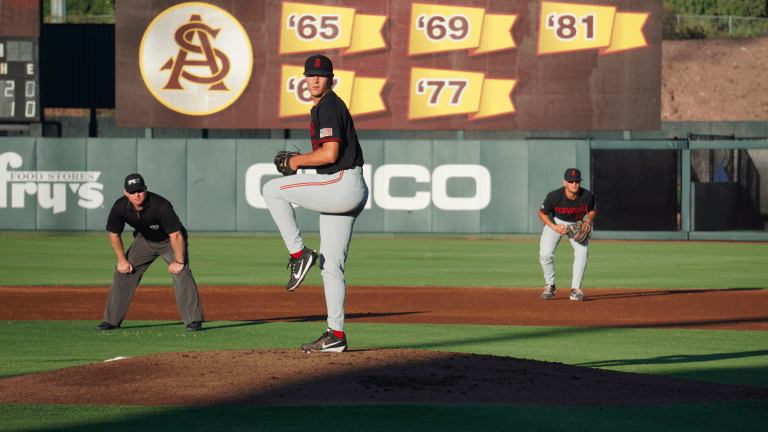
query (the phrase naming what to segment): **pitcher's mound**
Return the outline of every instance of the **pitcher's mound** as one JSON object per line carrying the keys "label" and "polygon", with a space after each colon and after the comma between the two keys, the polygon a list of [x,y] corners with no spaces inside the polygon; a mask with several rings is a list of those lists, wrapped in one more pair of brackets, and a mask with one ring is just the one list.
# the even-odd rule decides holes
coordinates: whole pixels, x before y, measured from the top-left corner
{"label": "pitcher's mound", "polygon": [[4,379],[0,379],[0,403],[23,403],[178,406],[381,404],[496,404],[570,406],[696,403],[759,398],[768,398],[768,388],[717,384],[660,376],[618,372],[498,356],[405,349],[354,349],[344,353],[307,354],[297,350],[254,350],[169,353],[129,358]]}

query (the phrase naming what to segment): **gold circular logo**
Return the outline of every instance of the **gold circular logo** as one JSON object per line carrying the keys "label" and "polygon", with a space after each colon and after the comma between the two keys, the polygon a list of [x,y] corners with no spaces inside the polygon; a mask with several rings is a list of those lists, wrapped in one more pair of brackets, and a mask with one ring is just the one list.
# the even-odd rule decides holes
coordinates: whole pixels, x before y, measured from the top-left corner
{"label": "gold circular logo", "polygon": [[245,90],[253,70],[253,53],[249,38],[241,24],[230,14],[222,9],[206,3],[191,2],[177,5],[163,11],[150,23],[142,38],[139,54],[139,63],[142,77],[148,89],[158,101],[170,109],[184,114],[200,116],[216,113],[225,109],[237,100]]}

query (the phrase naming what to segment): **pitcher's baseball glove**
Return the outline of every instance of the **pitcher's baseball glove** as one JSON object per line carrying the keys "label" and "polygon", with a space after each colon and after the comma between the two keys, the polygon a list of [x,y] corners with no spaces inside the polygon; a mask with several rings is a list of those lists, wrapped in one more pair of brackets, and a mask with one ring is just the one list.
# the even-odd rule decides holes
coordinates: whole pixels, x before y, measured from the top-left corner
{"label": "pitcher's baseball glove", "polygon": [[298,151],[288,151],[284,150],[278,152],[274,160],[274,164],[275,164],[278,171],[285,176],[293,175],[296,174],[296,170],[292,170],[290,166],[290,159],[294,156],[300,154]]}
{"label": "pitcher's baseball glove", "polygon": [[582,244],[591,237],[591,225],[584,221],[578,221],[568,226],[568,232],[567,234],[569,238],[574,240],[579,243]]}

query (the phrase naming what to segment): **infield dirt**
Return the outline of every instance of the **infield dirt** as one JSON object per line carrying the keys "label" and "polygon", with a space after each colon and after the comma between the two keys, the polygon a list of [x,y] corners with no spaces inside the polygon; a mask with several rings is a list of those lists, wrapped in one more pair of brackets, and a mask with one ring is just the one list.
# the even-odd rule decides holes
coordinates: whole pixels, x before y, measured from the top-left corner
{"label": "infield dirt", "polygon": [[[708,383],[662,376],[627,373],[514,358],[412,349],[376,349],[356,346],[351,334],[349,351],[341,354],[306,354],[298,350],[239,350],[156,354],[0,379],[0,403],[24,403],[201,406],[222,405],[318,405],[404,403],[421,404],[495,404],[589,406],[692,403],[768,398],[768,388]],[[567,289],[560,291],[553,301],[539,300],[539,288],[451,287],[348,287],[347,320],[351,323],[400,323],[716,329],[768,330],[763,304],[768,304],[767,289],[685,290],[585,289],[589,301],[569,301]],[[200,286],[201,299],[207,321],[300,322],[325,322],[323,287],[302,286],[292,294],[277,286],[235,287]],[[109,287],[1,287],[0,320],[87,320],[82,332],[93,332],[92,323],[101,319]],[[124,325],[133,320],[179,320],[172,287],[138,287]],[[172,325],[183,331],[182,323]]]}

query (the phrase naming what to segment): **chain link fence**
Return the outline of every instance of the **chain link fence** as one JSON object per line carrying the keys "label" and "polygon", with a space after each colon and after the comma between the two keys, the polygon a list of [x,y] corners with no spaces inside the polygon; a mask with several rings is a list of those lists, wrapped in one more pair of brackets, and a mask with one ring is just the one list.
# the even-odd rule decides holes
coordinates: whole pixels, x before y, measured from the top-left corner
{"label": "chain link fence", "polygon": [[47,24],[115,24],[115,15],[75,15],[57,16],[49,15],[44,17],[44,23]]}
{"label": "chain link fence", "polygon": [[685,15],[677,14],[665,17],[665,22],[663,34],[663,39],[691,39],[714,38],[750,38],[768,36],[768,18],[762,18],[731,16],[717,16]]}

